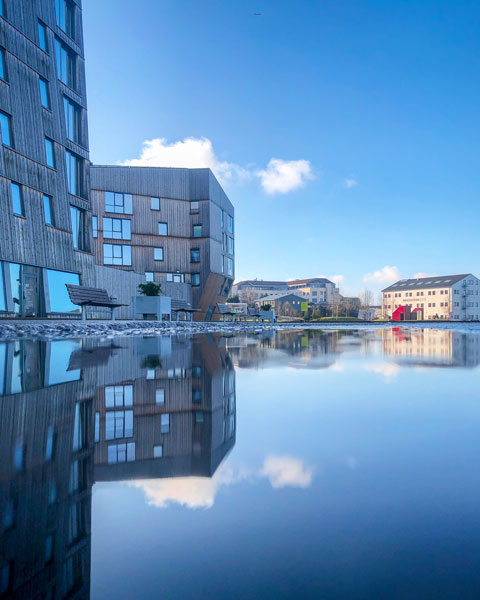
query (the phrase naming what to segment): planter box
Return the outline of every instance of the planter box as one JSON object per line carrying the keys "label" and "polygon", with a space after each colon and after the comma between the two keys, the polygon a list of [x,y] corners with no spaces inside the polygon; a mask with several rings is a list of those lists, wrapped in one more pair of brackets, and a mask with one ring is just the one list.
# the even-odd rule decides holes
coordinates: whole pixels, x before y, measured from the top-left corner
{"label": "planter box", "polygon": [[137,315],[141,315],[143,319],[171,320],[171,298],[167,296],[145,296],[135,296],[132,298],[133,304],[133,315],[134,319],[138,318]]}

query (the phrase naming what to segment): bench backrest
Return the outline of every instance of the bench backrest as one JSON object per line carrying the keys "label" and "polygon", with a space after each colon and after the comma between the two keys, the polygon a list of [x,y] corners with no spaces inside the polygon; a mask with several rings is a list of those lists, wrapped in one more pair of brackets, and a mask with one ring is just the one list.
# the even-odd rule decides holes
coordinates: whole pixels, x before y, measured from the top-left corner
{"label": "bench backrest", "polygon": [[235,314],[227,304],[217,304],[218,310],[221,315],[224,315],[237,314],[236,312]]}
{"label": "bench backrest", "polygon": [[172,299],[171,302],[171,307],[172,311],[176,311],[187,310],[187,311],[191,310],[191,305],[187,302],[183,300],[176,300]]}
{"label": "bench backrest", "polygon": [[98,304],[110,303],[111,299],[105,289],[93,288],[68,284],[66,284],[67,289],[70,299],[73,304],[80,305],[91,303],[91,304],[100,303]]}

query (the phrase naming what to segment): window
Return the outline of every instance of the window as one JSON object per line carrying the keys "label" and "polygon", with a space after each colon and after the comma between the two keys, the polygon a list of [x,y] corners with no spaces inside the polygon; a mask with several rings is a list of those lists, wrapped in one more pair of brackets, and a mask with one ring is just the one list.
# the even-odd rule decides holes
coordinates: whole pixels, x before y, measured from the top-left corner
{"label": "window", "polygon": [[56,23],[60,28],[72,38],[74,38],[75,28],[75,8],[73,3],[69,0],[55,0]]}
{"label": "window", "polygon": [[99,443],[100,439],[100,413],[96,411],[95,416],[94,435],[94,441]]}
{"label": "window", "polygon": [[47,430],[46,446],[45,451],[45,458],[46,462],[51,460],[53,456],[54,446],[54,429],[53,425],[50,425]]}
{"label": "window", "polygon": [[163,456],[163,445],[156,445],[153,447],[154,453],[154,458],[162,458]]}
{"label": "window", "polygon": [[200,274],[198,273],[193,273],[191,276],[191,283],[192,287],[196,287],[200,286]]}
{"label": "window", "polygon": [[184,274],[178,273],[167,273],[167,282],[184,283],[185,279],[185,278]]}
{"label": "window", "polygon": [[170,415],[168,414],[162,414],[161,417],[161,433],[169,433],[170,429]]}
{"label": "window", "polygon": [[202,397],[201,390],[199,389],[193,389],[192,392],[192,403],[195,404],[201,404]]}
{"label": "window", "polygon": [[47,166],[52,167],[50,168],[55,168],[54,142],[50,139],[49,138],[45,138],[45,142],[46,162]]}
{"label": "window", "polygon": [[71,304],[65,284],[79,285],[79,274],[47,269],[46,269],[48,290],[49,293],[50,307],[46,309],[51,313],[79,313],[80,309],[77,305]]}
{"label": "window", "polygon": [[131,462],[135,461],[135,442],[129,442],[131,443],[112,444],[108,446],[107,455],[108,464],[114,464],[127,462]]}
{"label": "window", "polygon": [[79,250],[86,251],[85,221],[86,215],[84,210],[74,206],[70,206],[71,220],[72,224],[73,242],[73,246],[75,250]]}
{"label": "window", "polygon": [[131,240],[131,223],[130,219],[119,219],[104,217],[103,220],[103,234],[104,238],[111,238],[116,239]]}
{"label": "window", "polygon": [[154,273],[152,272],[147,272],[146,270],[145,274],[145,278],[147,282],[153,282],[154,280]]}
{"label": "window", "polygon": [[154,210],[160,210],[160,198],[156,197],[151,197],[151,209]]}
{"label": "window", "polygon": [[0,16],[5,17],[4,5],[3,0],[0,0]]}
{"label": "window", "polygon": [[72,89],[76,89],[76,55],[72,52],[57,39],[55,43],[57,70],[57,75],[60,80],[61,81]]}
{"label": "window", "polygon": [[169,235],[168,234],[168,224],[164,222],[158,222],[158,235],[165,236]]}
{"label": "window", "polygon": [[109,265],[131,266],[131,246],[125,245],[103,244],[104,252],[104,264]]}
{"label": "window", "polygon": [[44,194],[43,197],[43,201],[44,215],[45,223],[48,225],[54,226],[53,202],[53,200],[51,196]]}
{"label": "window", "polygon": [[46,26],[42,23],[39,20],[38,25],[38,33],[39,45],[42,50],[46,52],[48,52],[47,40],[47,35]]}
{"label": "window", "polygon": [[228,253],[233,255],[234,253],[234,241],[232,237],[227,236],[228,244]]}
{"label": "window", "polygon": [[133,410],[115,410],[106,412],[106,424],[105,439],[109,440],[129,437],[133,437]]}
{"label": "window", "polygon": [[105,192],[105,208],[106,212],[111,212],[119,214],[132,214],[132,195],[128,194],[109,192]]}
{"label": "window", "polygon": [[161,247],[158,247],[154,248],[154,260],[159,261],[163,261],[164,259],[163,248]]}
{"label": "window", "polygon": [[200,261],[200,250],[198,249],[191,249],[190,253],[191,255],[191,262],[194,263],[199,263]]}
{"label": "window", "polygon": [[198,238],[202,237],[202,225],[193,225],[193,236],[194,238]]}
{"label": "window", "polygon": [[190,204],[190,213],[198,213],[199,211],[199,202],[197,201],[192,201]]}
{"label": "window", "polygon": [[233,234],[233,217],[229,215],[227,215],[227,226],[228,232]]}
{"label": "window", "polygon": [[19,216],[25,216],[23,198],[22,188],[18,183],[11,182],[12,205],[13,213]]}
{"label": "window", "polygon": [[0,126],[2,139],[2,143],[6,146],[13,147],[13,141],[11,121],[11,117],[3,112],[0,112]]}
{"label": "window", "polygon": [[74,195],[81,196],[82,192],[82,167],[83,163],[82,159],[77,156],[68,150],[66,150],[67,186],[70,193]]}
{"label": "window", "polygon": [[66,127],[67,137],[71,140],[76,143],[80,143],[81,136],[80,135],[81,111],[80,107],[75,104],[68,98],[64,96],[64,108]]}
{"label": "window", "polygon": [[160,389],[156,389],[155,401],[157,405],[163,405],[165,402],[165,390],[162,388],[158,388]]}
{"label": "window", "polygon": [[87,409],[88,407],[87,402],[77,402],[75,405],[75,411],[73,433],[73,440],[72,451],[78,451],[86,447],[88,434],[87,427]]}
{"label": "window", "polygon": [[221,228],[223,229],[225,225],[225,218],[224,216],[225,214],[223,210],[221,210]]}
{"label": "window", "polygon": [[98,217],[96,216],[92,216],[92,223],[93,237],[96,238],[98,237]]}
{"label": "window", "polygon": [[123,385],[121,386],[105,386],[105,404],[106,408],[125,407],[133,406],[133,385]]}
{"label": "window", "polygon": [[225,257],[226,265],[226,267],[225,272],[229,275],[233,276],[233,271],[234,269],[233,264],[233,260],[230,258]]}
{"label": "window", "polygon": [[49,109],[50,109],[50,100],[48,86],[48,82],[44,79],[40,77],[39,80],[40,95],[41,99],[41,104],[44,108]]}
{"label": "window", "polygon": [[155,378],[156,372],[155,374],[155,369],[147,369],[146,375],[146,379],[149,380],[154,380]]}
{"label": "window", "polygon": [[0,48],[0,78],[6,81],[7,79],[6,57],[6,56],[4,48]]}

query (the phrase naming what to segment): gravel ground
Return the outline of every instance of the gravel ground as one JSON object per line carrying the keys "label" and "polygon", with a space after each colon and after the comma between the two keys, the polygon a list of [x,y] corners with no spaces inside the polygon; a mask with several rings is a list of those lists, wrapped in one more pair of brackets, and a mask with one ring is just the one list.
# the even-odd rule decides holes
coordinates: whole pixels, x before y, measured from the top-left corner
{"label": "gravel ground", "polygon": [[277,323],[272,324],[217,322],[181,322],[129,321],[95,321],[87,322],[70,320],[62,321],[8,321],[0,322],[0,340],[13,340],[21,338],[57,339],[66,338],[93,337],[139,336],[152,335],[174,335],[178,334],[187,335],[222,332],[232,334],[248,332],[257,333],[264,331],[272,331],[299,329],[357,329],[399,326],[411,328],[432,328],[446,330],[452,330],[467,333],[480,333],[480,323],[409,323],[395,324],[382,322],[377,324],[371,323],[346,322],[332,323],[299,324]]}

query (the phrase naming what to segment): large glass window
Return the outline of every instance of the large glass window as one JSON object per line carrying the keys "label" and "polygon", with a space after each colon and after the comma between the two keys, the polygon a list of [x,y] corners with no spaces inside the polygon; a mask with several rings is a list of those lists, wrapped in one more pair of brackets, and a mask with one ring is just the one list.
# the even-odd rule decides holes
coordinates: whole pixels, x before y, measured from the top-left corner
{"label": "large glass window", "polygon": [[96,238],[98,237],[98,217],[96,216],[92,216],[92,225],[93,237]]}
{"label": "large glass window", "polygon": [[234,225],[233,224],[233,217],[229,215],[227,217],[227,226],[228,232],[233,234]]}
{"label": "large glass window", "polygon": [[55,168],[54,142],[50,139],[49,138],[45,138],[45,142],[46,162],[47,166],[52,167],[50,168]]}
{"label": "large glass window", "polygon": [[165,236],[169,235],[168,234],[168,224],[164,222],[158,222],[158,235]]}
{"label": "large glass window", "polygon": [[57,71],[58,78],[65,84],[73,89],[76,89],[76,55],[65,46],[57,39],[55,43]]}
{"label": "large glass window", "polygon": [[54,225],[53,201],[52,197],[48,195],[44,194],[43,198],[44,218],[47,225]]}
{"label": "large glass window", "polygon": [[121,214],[132,214],[132,195],[128,194],[109,192],[105,192],[105,212],[111,212]]}
{"label": "large glass window", "polygon": [[198,238],[202,237],[202,225],[193,225],[193,236],[194,238]]}
{"label": "large glass window", "polygon": [[133,385],[124,385],[120,386],[105,386],[105,404],[106,408],[124,407],[128,407],[133,405]]}
{"label": "large glass window", "polygon": [[68,150],[66,150],[66,160],[67,180],[67,184],[69,192],[74,195],[81,196],[82,194],[82,170],[83,160],[79,157]]}
{"label": "large glass window", "polygon": [[48,47],[46,26],[42,23],[39,20],[38,25],[38,32],[39,44],[40,48],[46,52],[48,52]]}
{"label": "large glass window", "polygon": [[74,249],[79,250],[86,251],[86,241],[85,228],[86,214],[84,210],[73,206],[70,207],[72,225],[73,241],[73,245]]}
{"label": "large glass window", "polygon": [[111,238],[116,239],[131,240],[131,221],[128,219],[119,219],[103,217],[103,234],[104,238]]}
{"label": "large glass window", "polygon": [[135,442],[128,443],[112,444],[108,446],[107,456],[108,464],[114,464],[127,462],[131,462],[135,461]]}
{"label": "large glass window", "polygon": [[197,287],[200,286],[200,274],[198,273],[193,273],[191,276],[191,284],[193,287]]}
{"label": "large glass window", "polygon": [[0,112],[0,127],[2,139],[2,143],[6,146],[13,147],[13,140],[12,129],[11,120],[12,122],[11,116],[7,115],[6,113]]}
{"label": "large glass window", "polygon": [[23,198],[22,188],[18,183],[11,182],[12,207],[14,214],[20,216],[25,216]]}
{"label": "large glass window", "polygon": [[104,252],[104,264],[109,265],[114,265],[131,266],[131,246],[127,245],[103,244]]}
{"label": "large glass window", "polygon": [[68,98],[64,95],[64,109],[66,126],[67,138],[77,143],[81,143],[80,129],[81,117],[81,111],[80,107],[75,104]]}
{"label": "large glass window", "polygon": [[129,437],[133,437],[133,410],[125,410],[119,411],[115,410],[106,412],[106,435],[105,439],[109,440]]}
{"label": "large glass window", "polygon": [[198,249],[191,249],[190,253],[191,255],[191,262],[194,263],[199,263],[200,261],[200,250]]}
{"label": "large glass window", "polygon": [[154,260],[159,261],[163,261],[164,259],[163,247],[157,247],[155,248],[154,249]]}
{"label": "large glass window", "polygon": [[74,38],[75,30],[75,7],[73,3],[69,0],[55,0],[56,23],[64,32],[72,38]]}
{"label": "large glass window", "polygon": [[50,100],[48,86],[48,82],[44,79],[40,77],[39,80],[39,84],[41,101],[41,105],[45,108],[50,109]]}
{"label": "large glass window", "polygon": [[6,58],[5,50],[2,48],[0,48],[0,78],[6,81],[7,79]]}
{"label": "large glass window", "polygon": [[233,255],[234,253],[234,241],[232,237],[228,236],[227,235],[228,243],[228,253]]}

